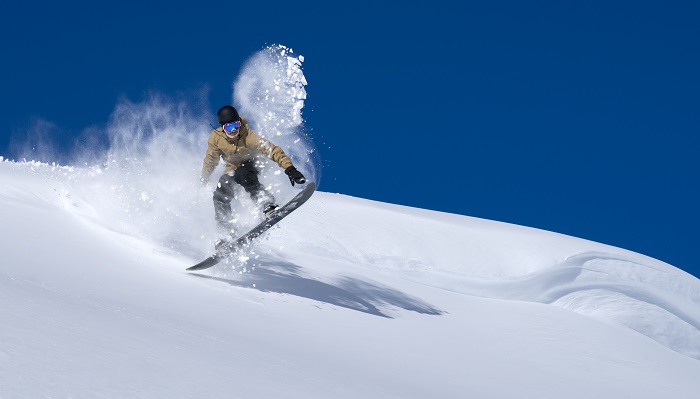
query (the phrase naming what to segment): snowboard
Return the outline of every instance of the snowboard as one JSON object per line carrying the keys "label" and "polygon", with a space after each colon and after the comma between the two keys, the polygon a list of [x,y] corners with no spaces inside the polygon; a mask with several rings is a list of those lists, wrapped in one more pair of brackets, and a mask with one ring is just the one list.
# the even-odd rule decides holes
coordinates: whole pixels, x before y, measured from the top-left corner
{"label": "snowboard", "polygon": [[255,227],[245,234],[234,241],[226,247],[218,251],[201,262],[186,269],[188,271],[193,271],[207,269],[217,264],[222,260],[235,253],[237,249],[242,248],[250,244],[253,240],[261,235],[302,205],[311,197],[315,190],[316,186],[314,182],[309,182],[296,196]]}

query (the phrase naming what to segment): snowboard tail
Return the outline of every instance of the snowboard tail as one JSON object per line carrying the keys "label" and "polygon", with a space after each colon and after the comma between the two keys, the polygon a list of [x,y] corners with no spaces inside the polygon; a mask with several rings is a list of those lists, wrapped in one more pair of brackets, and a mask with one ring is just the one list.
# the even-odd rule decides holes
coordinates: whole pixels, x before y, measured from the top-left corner
{"label": "snowboard tail", "polygon": [[215,265],[232,254],[237,250],[250,244],[253,240],[261,235],[284,218],[302,205],[311,197],[315,190],[316,186],[315,182],[309,182],[297,195],[254,228],[234,241],[226,247],[218,251],[201,262],[186,269],[188,271],[193,271],[206,269]]}

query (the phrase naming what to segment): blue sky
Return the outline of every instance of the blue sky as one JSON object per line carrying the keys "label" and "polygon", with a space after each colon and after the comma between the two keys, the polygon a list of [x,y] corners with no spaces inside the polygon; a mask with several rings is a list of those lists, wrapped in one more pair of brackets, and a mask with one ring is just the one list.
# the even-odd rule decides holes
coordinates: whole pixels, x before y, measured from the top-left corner
{"label": "blue sky", "polygon": [[112,2],[108,6],[77,2],[38,2],[8,5],[0,16],[3,69],[0,99],[0,155],[12,157],[11,139],[21,140],[24,133],[39,120],[50,121],[55,141],[66,146],[86,128],[104,126],[120,97],[138,101],[153,91],[177,97],[208,87],[211,118],[220,105],[230,103],[232,83],[245,59],[268,44],[284,44],[303,56],[308,96],[304,116],[322,163],[321,190],[377,200],[531,226],[618,246],[657,258],[700,276],[695,247],[698,241],[700,97],[700,7],[697,2],[542,1],[354,2],[337,5],[332,2]]}

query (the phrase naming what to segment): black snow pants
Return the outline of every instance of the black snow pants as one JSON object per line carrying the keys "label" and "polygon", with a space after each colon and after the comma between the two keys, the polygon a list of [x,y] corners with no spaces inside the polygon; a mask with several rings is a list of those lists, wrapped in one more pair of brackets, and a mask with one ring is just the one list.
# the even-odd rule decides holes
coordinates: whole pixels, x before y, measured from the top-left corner
{"label": "black snow pants", "polygon": [[234,197],[234,184],[240,184],[262,210],[270,205],[274,204],[274,198],[264,187],[260,182],[258,178],[259,172],[255,165],[255,160],[243,162],[232,174],[224,174],[219,180],[216,190],[214,191],[213,198],[215,213],[215,217],[219,234],[236,235],[236,227],[233,222],[231,203]]}

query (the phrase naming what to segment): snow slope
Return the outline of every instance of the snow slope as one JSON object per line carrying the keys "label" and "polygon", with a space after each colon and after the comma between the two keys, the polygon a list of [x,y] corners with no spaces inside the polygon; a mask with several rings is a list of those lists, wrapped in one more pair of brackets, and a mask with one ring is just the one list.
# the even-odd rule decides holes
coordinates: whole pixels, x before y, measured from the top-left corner
{"label": "snow slope", "polygon": [[[177,174],[157,173],[141,159],[137,167],[122,161],[90,167],[69,167],[30,162],[0,161],[0,398],[426,398],[486,398],[695,397],[700,389],[700,281],[675,267],[639,254],[563,235],[498,222],[405,207],[321,192],[264,237],[246,256],[201,273],[188,274],[183,269],[207,256],[214,241],[210,190]],[[295,189],[279,184],[285,176],[272,175],[267,178],[279,199],[292,197]],[[243,195],[238,210],[243,225],[253,225],[257,216]],[[196,164],[181,167],[196,172]]]}

